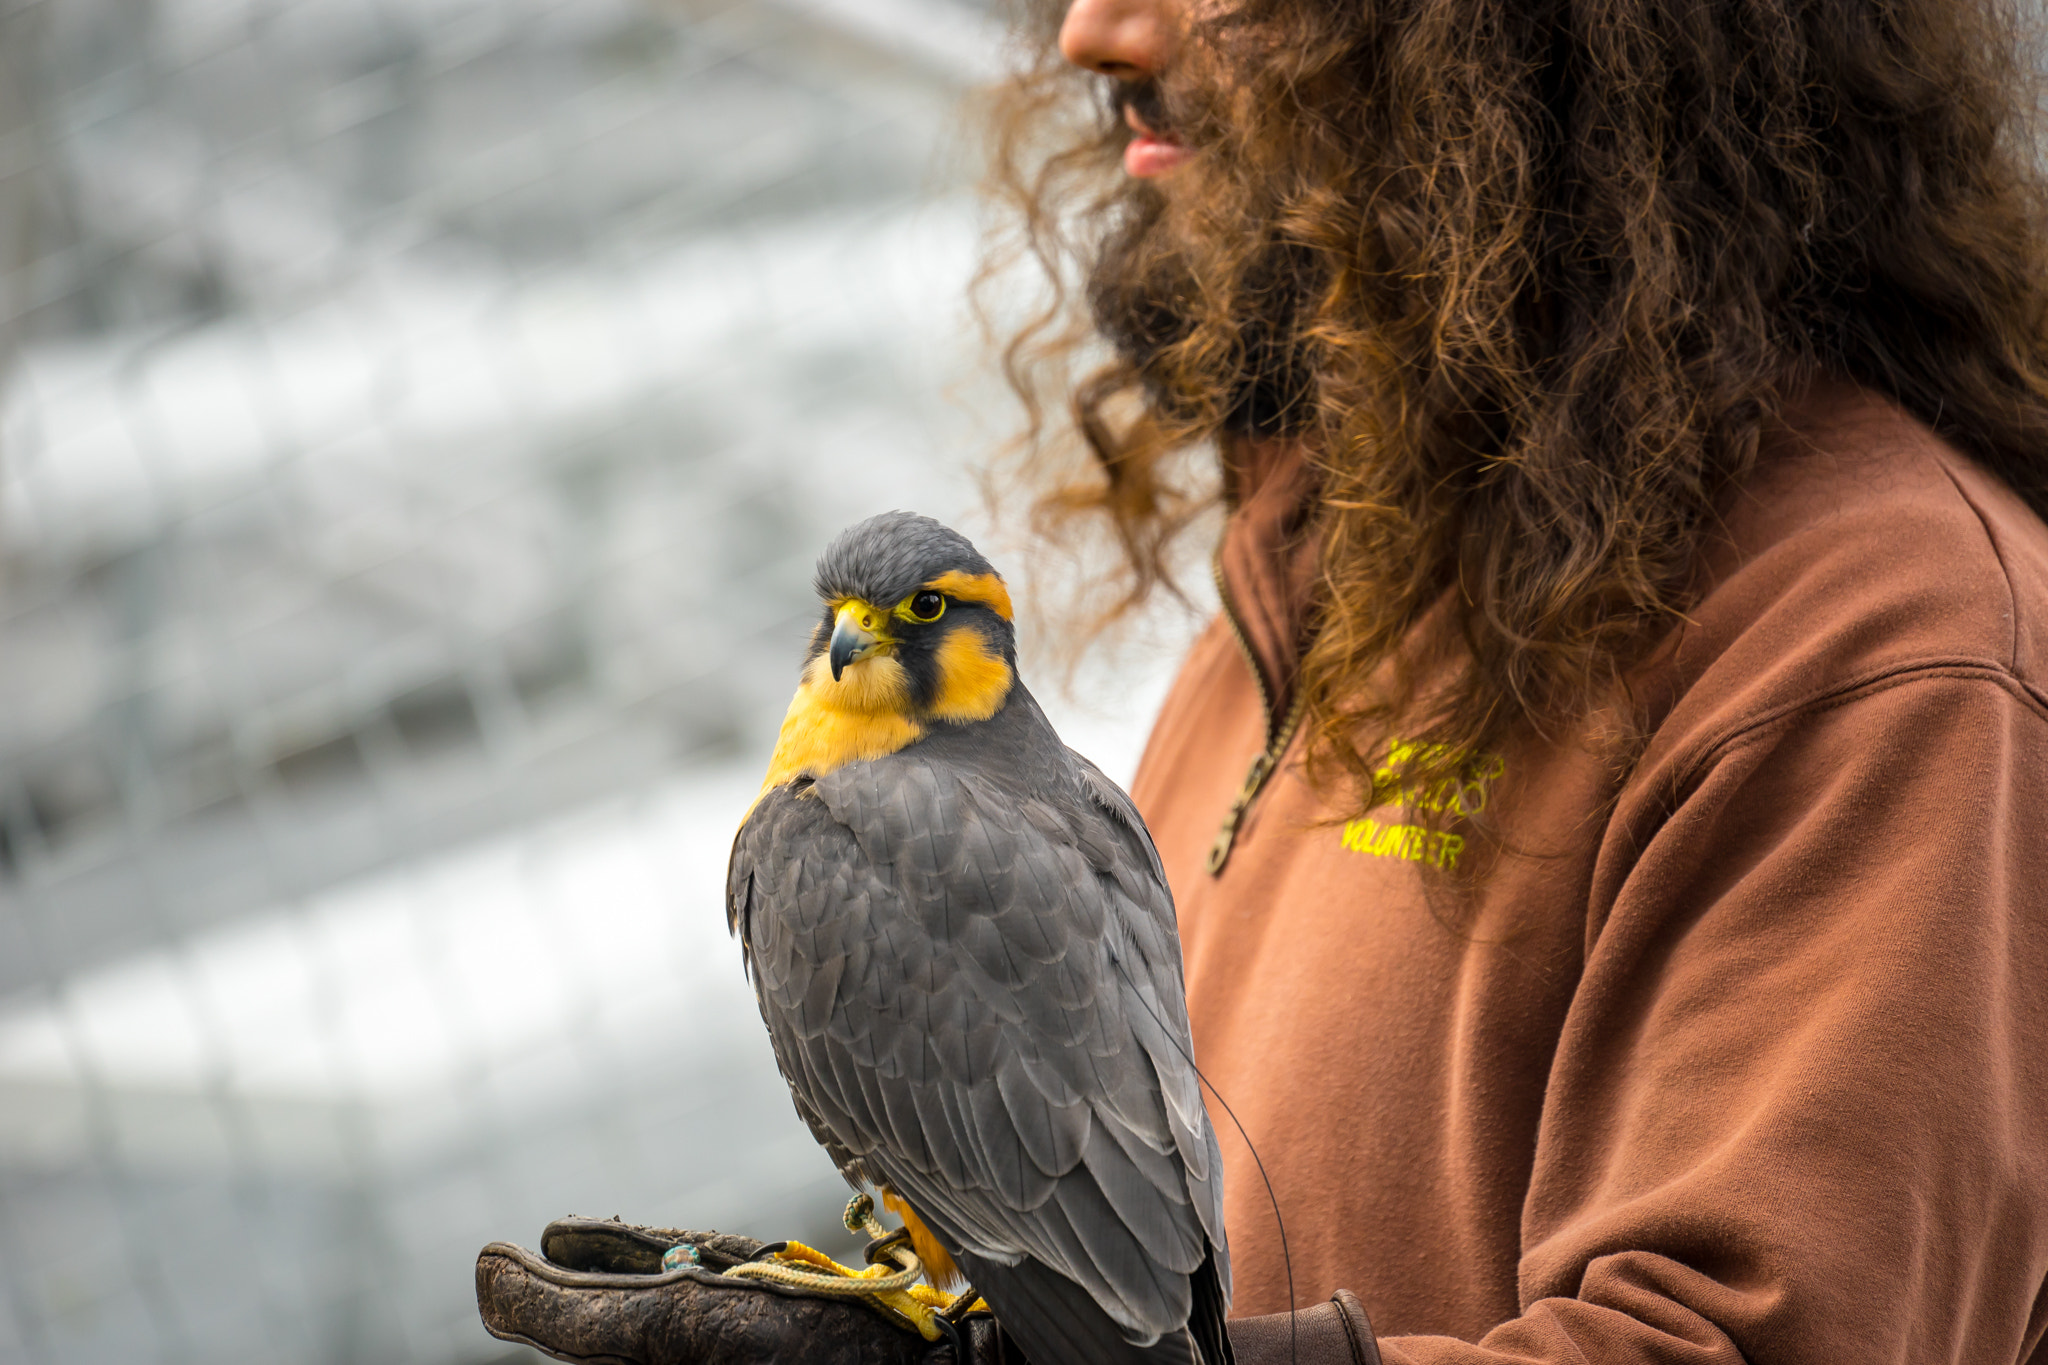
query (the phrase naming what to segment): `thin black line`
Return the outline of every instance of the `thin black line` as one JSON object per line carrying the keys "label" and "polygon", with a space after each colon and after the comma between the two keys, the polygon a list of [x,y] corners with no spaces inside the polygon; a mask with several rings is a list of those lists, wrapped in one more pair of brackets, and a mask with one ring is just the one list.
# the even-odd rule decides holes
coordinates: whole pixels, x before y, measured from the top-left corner
{"label": "thin black line", "polygon": [[1288,1290],[1290,1326],[1290,1365],[1298,1365],[1298,1326],[1295,1287],[1287,1236],[1281,1211],[1273,1185],[1255,1145],[1232,1108],[1194,1060],[1189,1049],[1182,1046],[1173,1031],[1146,999],[1126,969],[1121,957],[1112,949],[1109,956],[1139,1001],[1153,1017],[1154,1021],[1195,1072],[1199,1081],[1218,1101],[1250,1150],[1265,1187],[1278,1229]]}

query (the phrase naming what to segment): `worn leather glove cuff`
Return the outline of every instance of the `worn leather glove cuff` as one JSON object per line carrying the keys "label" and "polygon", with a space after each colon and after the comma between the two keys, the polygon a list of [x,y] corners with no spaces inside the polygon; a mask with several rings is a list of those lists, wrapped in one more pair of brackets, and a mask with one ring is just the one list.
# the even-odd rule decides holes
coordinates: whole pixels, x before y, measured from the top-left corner
{"label": "worn leather glove cuff", "polygon": [[1361,1302],[1349,1290],[1339,1290],[1329,1301],[1297,1312],[1231,1320],[1228,1325],[1232,1351],[1238,1365],[1381,1365],[1375,1336]]}

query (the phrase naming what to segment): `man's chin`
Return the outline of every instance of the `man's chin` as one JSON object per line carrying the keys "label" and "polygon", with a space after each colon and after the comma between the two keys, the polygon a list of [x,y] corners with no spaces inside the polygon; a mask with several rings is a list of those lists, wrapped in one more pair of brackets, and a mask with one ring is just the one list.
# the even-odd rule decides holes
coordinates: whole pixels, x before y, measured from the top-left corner
{"label": "man's chin", "polygon": [[1178,420],[1195,419],[1195,412],[1178,410],[1173,394],[1186,392],[1186,379],[1214,387],[1221,430],[1258,435],[1281,434],[1300,425],[1312,408],[1311,361],[1299,337],[1301,312],[1314,294],[1313,271],[1296,248],[1268,244],[1237,265],[1242,311],[1223,338],[1237,357],[1236,372],[1165,380],[1169,353],[1191,336],[1196,324],[1187,309],[1206,292],[1199,286],[1203,260],[1242,254],[1227,249],[1205,252],[1196,244],[1176,241],[1171,210],[1159,179],[1129,166],[1134,141],[1127,146],[1121,222],[1103,242],[1089,271],[1088,300],[1098,332],[1144,385],[1164,415]]}

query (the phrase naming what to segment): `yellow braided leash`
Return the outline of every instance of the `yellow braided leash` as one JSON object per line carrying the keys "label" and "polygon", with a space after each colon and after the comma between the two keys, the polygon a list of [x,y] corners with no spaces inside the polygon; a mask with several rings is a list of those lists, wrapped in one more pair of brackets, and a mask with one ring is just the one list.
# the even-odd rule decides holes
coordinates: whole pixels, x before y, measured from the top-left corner
{"label": "yellow braided leash", "polygon": [[[805,1244],[791,1241],[766,1257],[732,1266],[718,1273],[733,1277],[760,1280],[824,1297],[863,1299],[932,1343],[951,1336],[952,1320],[966,1311],[986,1311],[986,1304],[977,1297],[963,1309],[959,1297],[920,1282],[926,1274],[903,1229],[891,1234],[875,1218],[873,1197],[862,1192],[849,1201],[842,1219],[850,1232],[866,1232],[872,1240],[866,1254],[871,1263],[858,1271]],[[664,1269],[694,1261],[694,1248],[678,1246],[664,1258]]]}

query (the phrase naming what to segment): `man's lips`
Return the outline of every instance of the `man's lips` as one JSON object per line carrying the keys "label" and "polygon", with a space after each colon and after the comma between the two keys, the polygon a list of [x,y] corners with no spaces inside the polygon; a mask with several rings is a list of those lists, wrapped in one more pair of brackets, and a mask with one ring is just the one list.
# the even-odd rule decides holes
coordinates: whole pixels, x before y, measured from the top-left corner
{"label": "man's lips", "polygon": [[1151,178],[1166,174],[1186,162],[1191,154],[1187,147],[1166,134],[1154,131],[1127,103],[1123,111],[1125,120],[1134,134],[1124,149],[1123,162],[1126,173],[1135,178]]}

